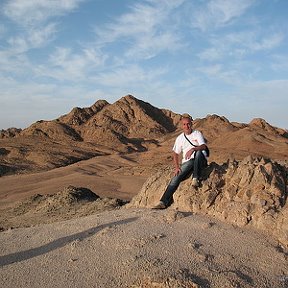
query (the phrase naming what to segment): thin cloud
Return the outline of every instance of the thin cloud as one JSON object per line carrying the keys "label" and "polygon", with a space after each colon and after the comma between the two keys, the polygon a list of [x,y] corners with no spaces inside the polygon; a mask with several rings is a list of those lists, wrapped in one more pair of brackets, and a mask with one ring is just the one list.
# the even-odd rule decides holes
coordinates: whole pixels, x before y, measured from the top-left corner
{"label": "thin cloud", "polygon": [[5,3],[3,9],[5,16],[16,22],[21,25],[26,26],[36,25],[40,23],[45,21],[51,17],[60,16],[73,10],[77,8],[80,3],[85,0],[64,0],[66,1],[52,0],[49,1],[45,0],[10,0]]}
{"label": "thin cloud", "polygon": [[215,47],[211,47],[213,48],[208,48],[199,53],[198,52],[198,57],[203,60],[206,60],[213,61],[221,59],[223,57],[223,53],[222,49],[219,49]]}
{"label": "thin cloud", "polygon": [[[221,39],[227,45],[231,47],[232,45],[244,47],[250,52],[265,50],[269,50],[275,48],[281,44],[284,39],[284,36],[282,32],[271,32],[254,30],[255,31],[244,31],[237,33],[232,33],[228,34]],[[219,43],[220,41],[218,38],[217,42]]]}
{"label": "thin cloud", "polygon": [[198,28],[203,31],[205,31],[209,29],[213,29],[221,27],[228,24],[233,20],[241,16],[248,9],[253,5],[255,1],[251,0],[237,0],[233,1],[229,0],[211,0],[206,2],[207,4],[202,6],[194,7],[194,13],[192,13],[192,25],[194,28]]}
{"label": "thin cloud", "polygon": [[207,66],[200,67],[196,70],[200,71],[205,74],[208,75],[212,76],[219,75],[219,74],[222,70],[222,65],[218,64],[215,65]]}
{"label": "thin cloud", "polygon": [[277,102],[282,105],[283,104],[284,105],[287,100],[288,80],[284,79],[285,80],[281,80],[277,79],[279,80],[259,81],[250,81],[247,83],[243,83],[242,90],[246,91],[247,95],[255,95],[254,98],[258,100],[259,98],[268,102],[270,102],[272,98],[274,100],[271,102]]}
{"label": "thin cloud", "polygon": [[100,85],[105,85],[109,87],[125,87],[130,88],[140,83],[149,83],[149,85],[156,80],[161,76],[167,72],[167,70],[162,68],[154,69],[150,71],[144,70],[140,66],[136,65],[130,65],[127,67],[121,67],[116,69],[112,72],[104,72],[100,73],[94,77],[93,76],[93,80]]}
{"label": "thin cloud", "polygon": [[[4,2],[1,12],[3,16],[3,26],[7,31],[0,52],[1,58],[0,63],[6,63],[8,67],[2,67],[1,71],[6,72],[10,71],[16,76],[26,76],[28,70],[31,78],[36,69],[33,64],[34,61],[31,60],[29,53],[35,49],[46,48],[49,44],[55,40],[58,32],[58,27],[57,23],[50,21],[52,17],[62,15],[69,12],[77,7],[77,4],[83,1],[77,0],[58,1],[32,0],[13,0]],[[4,26],[11,22],[10,26]],[[11,20],[6,23],[7,18]]]}
{"label": "thin cloud", "polygon": [[2,36],[3,38],[6,33],[7,29],[4,25],[0,23],[0,38],[1,40]]}
{"label": "thin cloud", "polygon": [[128,37],[137,38],[139,34],[142,35],[152,35],[159,29],[167,24],[167,21],[173,10],[182,4],[186,0],[179,0],[177,1],[143,1],[148,4],[136,3],[130,7],[130,12],[126,13],[122,15],[117,19],[107,25],[103,27],[96,27],[95,32],[100,39],[100,41],[107,42],[111,42],[115,41],[120,38],[124,37]]}
{"label": "thin cloud", "polygon": [[84,81],[89,81],[95,71],[103,66],[107,57],[99,50],[95,48],[91,47],[86,47],[82,48],[80,52],[73,52],[72,48],[62,47],[57,47],[55,51],[50,55],[46,66],[42,65],[37,68],[37,72],[38,76],[43,77],[49,77],[54,79],[58,82],[70,80],[68,81],[79,83],[79,80]]}
{"label": "thin cloud", "polygon": [[36,48],[42,47],[47,45],[47,43],[51,42],[57,32],[56,23],[49,23],[49,24],[39,29],[34,29],[30,31],[28,41],[29,39],[30,45],[31,47]]}
{"label": "thin cloud", "polygon": [[175,28],[171,22],[171,13],[185,1],[145,1],[149,4],[142,4],[136,3],[130,8],[130,12],[122,15],[112,23],[110,23],[104,27],[97,27],[95,30],[99,45],[104,46],[117,41],[120,40],[126,48],[124,54],[128,58],[130,57],[148,59],[153,57],[166,50],[170,51],[178,49],[182,47],[179,35],[175,32]]}
{"label": "thin cloud", "polygon": [[135,44],[124,54],[128,58],[145,59],[149,59],[155,57],[163,51],[176,51],[183,47],[181,43],[181,39],[176,35],[172,33],[168,32],[164,32],[158,35],[150,35],[147,37],[143,36],[136,40]]}
{"label": "thin cloud", "polygon": [[196,68],[196,71],[202,73],[202,74],[201,78],[203,82],[203,76],[205,77],[207,85],[209,83],[213,83],[213,85],[218,84],[216,85],[221,85],[225,84],[230,86],[231,85],[237,86],[239,84],[243,82],[246,75],[242,75],[242,71],[236,68],[240,68],[238,67],[234,67],[238,64],[234,65],[231,65],[231,67],[222,63],[216,63],[218,64],[210,65],[200,66]]}
{"label": "thin cloud", "polygon": [[[1,128],[6,127],[20,127],[24,128],[28,125],[42,119],[51,120],[56,118],[70,111],[72,107],[80,106],[80,107],[91,105],[91,99],[98,99],[103,96],[104,93],[95,89],[91,91],[85,87],[68,84],[60,89],[57,84],[42,84],[30,82],[22,83],[9,79],[4,79],[0,77],[0,91],[1,95],[0,99],[1,115]],[[17,119],[11,119],[11,111],[18,116]],[[87,97],[91,97],[88,102]],[[84,95],[83,97],[79,97],[79,95]]]}
{"label": "thin cloud", "polygon": [[29,77],[33,77],[33,71],[35,71],[35,67],[30,59],[29,60],[28,54],[31,50],[36,49],[42,48],[46,46],[53,41],[54,37],[56,37],[57,30],[55,25],[51,23],[45,26],[33,29],[29,32],[25,31],[21,34],[17,34],[9,37],[6,39],[6,47],[0,50],[0,61],[1,67],[0,71],[3,73],[12,73],[13,77],[26,76],[29,70]]}
{"label": "thin cloud", "polygon": [[39,48],[45,46],[52,41],[57,31],[55,23],[51,23],[43,27],[35,28],[34,28],[23,34],[8,38],[7,42],[10,46],[9,50],[13,53],[24,53],[30,50],[31,49]]}
{"label": "thin cloud", "polygon": [[244,58],[251,55],[256,53],[268,51],[276,48],[281,45],[285,38],[282,32],[269,33],[256,29],[258,30],[244,31],[235,33],[223,34],[220,32],[214,35],[210,39],[208,38],[209,43],[210,47],[204,49],[196,55],[202,60],[211,61],[226,61],[230,58],[234,59],[235,61],[239,60],[243,61]]}
{"label": "thin cloud", "polygon": [[0,51],[0,74],[6,75],[4,74],[8,73],[9,77],[16,78],[20,75],[24,75],[22,74],[30,70],[30,62],[25,54],[15,54],[13,50],[13,52],[9,50],[4,50],[6,51]]}
{"label": "thin cloud", "polygon": [[273,49],[277,47],[282,43],[284,39],[284,35],[282,33],[278,33],[274,35],[270,35],[262,38],[260,42],[256,43],[255,44],[253,47],[255,51],[265,50],[269,50]]}
{"label": "thin cloud", "polygon": [[271,65],[271,66],[274,71],[277,72],[288,71],[288,56],[286,55],[279,54],[277,55],[272,55],[273,62],[272,60]]}

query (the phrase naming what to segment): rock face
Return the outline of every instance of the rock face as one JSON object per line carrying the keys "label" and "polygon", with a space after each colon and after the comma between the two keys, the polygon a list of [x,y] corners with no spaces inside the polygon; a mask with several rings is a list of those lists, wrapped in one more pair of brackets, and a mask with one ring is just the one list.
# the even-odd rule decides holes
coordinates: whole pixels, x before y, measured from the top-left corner
{"label": "rock face", "polygon": [[[252,226],[273,235],[278,238],[281,243],[288,246],[288,231],[287,176],[288,168],[273,161],[261,158],[253,158],[249,156],[241,161],[231,160],[221,166],[212,162],[203,174],[203,179],[199,188],[192,187],[190,179],[181,183],[174,195],[174,202],[172,207],[178,210],[210,215],[222,220],[232,223],[238,226]],[[162,169],[157,173],[149,178],[143,186],[139,194],[133,198],[129,205],[135,207],[150,207],[157,203],[170,180],[172,173],[171,168],[167,167]]]}
{"label": "rock face", "polygon": [[16,128],[8,128],[7,130],[1,129],[0,132],[0,139],[15,137],[16,135],[21,134],[19,133],[23,130],[22,129]]}
{"label": "rock face", "polygon": [[162,110],[155,107],[144,101],[137,99],[131,95],[123,97],[113,104],[109,104],[106,100],[99,100],[90,107],[84,108],[73,108],[71,112],[52,121],[38,121],[22,131],[20,136],[38,136],[47,137],[50,139],[58,141],[83,141],[89,143],[96,143],[122,152],[139,151],[145,150],[145,143],[153,140],[157,143],[155,139],[168,133],[177,130],[175,124],[179,121],[180,117],[168,110]]}

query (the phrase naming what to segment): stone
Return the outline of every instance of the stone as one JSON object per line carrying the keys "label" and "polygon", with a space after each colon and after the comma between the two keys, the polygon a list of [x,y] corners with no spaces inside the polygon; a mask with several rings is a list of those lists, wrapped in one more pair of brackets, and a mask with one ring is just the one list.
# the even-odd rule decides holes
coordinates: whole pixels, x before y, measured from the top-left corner
{"label": "stone", "polygon": [[[174,195],[174,201],[172,208],[184,211],[209,215],[236,225],[241,226],[250,225],[274,236],[288,246],[288,228],[285,219],[288,219],[287,188],[287,167],[279,164],[269,159],[259,159],[249,156],[242,161],[230,160],[226,163],[219,165],[213,162],[209,166],[203,174],[203,179],[200,186],[196,189],[191,189],[191,179],[186,180],[181,183]],[[147,179],[138,195],[133,198],[129,204],[130,207],[148,207],[158,202],[166,188],[171,176],[171,168],[165,167],[159,170],[156,174]]]}

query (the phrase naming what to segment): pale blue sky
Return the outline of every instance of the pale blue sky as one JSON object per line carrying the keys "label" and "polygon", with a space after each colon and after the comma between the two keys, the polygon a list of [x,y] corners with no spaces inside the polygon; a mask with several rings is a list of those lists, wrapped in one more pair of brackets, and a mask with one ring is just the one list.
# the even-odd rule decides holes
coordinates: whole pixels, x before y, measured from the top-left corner
{"label": "pale blue sky", "polygon": [[101,98],[113,103],[123,96],[130,94],[159,108],[166,108],[178,113],[188,112],[195,118],[203,118],[210,114],[225,116],[230,121],[248,123],[254,118],[263,118],[272,125],[288,129],[287,109],[288,105],[288,0],[282,0],[95,0],[1,0],[0,9],[0,129],[12,127],[24,128],[38,120],[51,120],[69,112],[74,107],[88,107]]}

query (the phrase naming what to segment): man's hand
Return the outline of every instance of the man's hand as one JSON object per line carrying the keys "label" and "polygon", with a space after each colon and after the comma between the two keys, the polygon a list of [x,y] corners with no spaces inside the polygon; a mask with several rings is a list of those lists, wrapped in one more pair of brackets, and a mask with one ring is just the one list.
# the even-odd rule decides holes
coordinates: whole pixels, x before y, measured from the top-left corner
{"label": "man's hand", "polygon": [[181,171],[182,170],[178,167],[176,168],[175,169],[174,175],[177,176]]}
{"label": "man's hand", "polygon": [[195,150],[195,148],[191,148],[185,155],[185,159],[188,160],[186,159],[190,159],[191,156]]}

